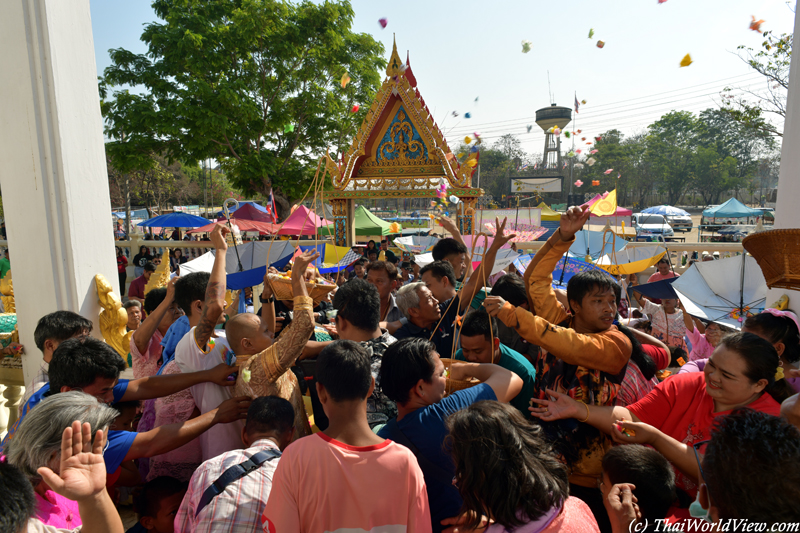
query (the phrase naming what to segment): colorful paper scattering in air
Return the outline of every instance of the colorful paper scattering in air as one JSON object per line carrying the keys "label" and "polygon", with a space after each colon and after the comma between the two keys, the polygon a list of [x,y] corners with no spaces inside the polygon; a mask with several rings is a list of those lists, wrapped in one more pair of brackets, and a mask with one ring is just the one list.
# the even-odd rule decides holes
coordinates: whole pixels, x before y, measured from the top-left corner
{"label": "colorful paper scattering in air", "polygon": [[476,104],[479,100],[479,97],[476,97],[474,101]]}
{"label": "colorful paper scattering in air", "polygon": [[592,166],[596,163],[596,159],[591,157],[585,162],[590,166]]}
{"label": "colorful paper scattering in air", "polygon": [[472,168],[473,168],[477,165],[477,161],[475,159],[471,159],[467,161],[467,165]]}
{"label": "colorful paper scattering in air", "polygon": [[571,133],[568,131],[564,131],[564,134],[566,138],[570,138],[571,137]]}
{"label": "colorful paper scattering in air", "polygon": [[557,127],[556,126],[553,130],[553,134],[557,136],[559,136],[561,133],[561,129]]}
{"label": "colorful paper scattering in air", "polygon": [[576,180],[578,181],[574,182],[575,186],[579,188],[583,185],[583,182],[580,180]]}
{"label": "colorful paper scattering in air", "polygon": [[469,119],[471,118],[471,113],[468,112],[464,114],[464,118]]}
{"label": "colorful paper scattering in air", "polygon": [[453,110],[452,115],[453,117],[457,117],[459,116],[458,112],[454,111]]}
{"label": "colorful paper scattering in air", "polygon": [[599,186],[600,184],[599,180],[592,180],[592,186]]}
{"label": "colorful paper scattering in air", "polygon": [[532,125],[527,125],[526,128],[528,133],[530,133],[532,129]]}
{"label": "colorful paper scattering in air", "polygon": [[576,156],[576,152],[572,151],[571,151],[566,154],[567,157],[571,158]]}
{"label": "colorful paper scattering in air", "polygon": [[575,169],[582,169],[584,168],[584,164],[580,163],[575,163],[574,166]]}
{"label": "colorful paper scattering in air", "polygon": [[446,154],[446,158],[447,160],[451,160],[454,159],[455,156],[454,155],[452,152],[448,152],[450,153]]}
{"label": "colorful paper scattering in air", "polygon": [[590,28],[588,36],[589,39],[592,39],[595,33],[593,29],[594,28]]}
{"label": "colorful paper scattering in air", "polygon": [[581,134],[582,132],[581,128],[580,130],[579,128],[577,131],[578,134]]}
{"label": "colorful paper scattering in air", "polygon": [[582,141],[586,141],[586,137],[582,137],[581,140]]}
{"label": "colorful paper scattering in air", "polygon": [[465,153],[461,152],[460,152],[457,157],[459,158],[463,158],[465,155]]}
{"label": "colorful paper scattering in air", "polygon": [[658,0],[658,4],[662,4],[666,2],[668,0]]}
{"label": "colorful paper scattering in air", "polygon": [[621,173],[618,173],[617,179],[620,179],[621,177]]}
{"label": "colorful paper scattering in air", "polygon": [[761,31],[760,26],[766,21],[762,20],[756,20],[755,16],[751,16],[752,20],[748,28],[754,31],[759,32]]}
{"label": "colorful paper scattering in air", "polygon": [[680,63],[680,67],[687,67],[693,63],[692,59],[690,54],[686,54]]}
{"label": "colorful paper scattering in air", "polygon": [[284,128],[284,133],[290,133],[294,131],[295,127],[293,124],[286,124]]}
{"label": "colorful paper scattering in air", "polygon": [[598,40],[596,44],[597,48],[598,48],[602,49],[605,45],[605,42],[601,40]]}
{"label": "colorful paper scattering in air", "polygon": [[584,99],[585,100],[581,100],[581,104],[584,105],[586,105],[587,101]]}
{"label": "colorful paper scattering in air", "polygon": [[478,144],[479,144],[483,141],[481,141],[481,136],[476,132],[474,132],[473,135],[476,139]]}
{"label": "colorful paper scattering in air", "polygon": [[342,75],[341,82],[341,87],[344,89],[351,80],[350,75],[346,72]]}
{"label": "colorful paper scattering in air", "polygon": [[522,51],[523,53],[527,53],[531,51],[532,46],[532,42],[528,40],[522,40],[521,45],[522,43]]}
{"label": "colorful paper scattering in air", "polygon": [[578,149],[576,150],[575,151],[576,154],[581,154],[582,152],[582,150],[580,149]]}
{"label": "colorful paper scattering in air", "polygon": [[456,204],[460,202],[459,198],[454,195],[452,195],[448,198],[450,202],[451,203]]}
{"label": "colorful paper scattering in air", "polygon": [[467,136],[465,136],[464,140],[465,144],[470,144],[472,141],[471,137]]}
{"label": "colorful paper scattering in air", "polygon": [[385,29],[388,23],[388,22],[387,18],[380,18],[378,21],[379,25],[383,28],[381,29]]}
{"label": "colorful paper scattering in air", "polygon": [[610,168],[605,171],[604,172],[605,175],[607,175],[611,173],[612,171],[613,173],[613,169]]}
{"label": "colorful paper scattering in air", "polygon": [[351,113],[355,113],[359,111],[360,106],[357,104],[353,106],[351,110]]}
{"label": "colorful paper scattering in air", "polygon": [[595,136],[595,141],[599,142],[603,139],[602,138],[601,136],[597,136],[596,138]]}
{"label": "colorful paper scattering in air", "polygon": [[592,155],[598,152],[600,150],[594,149],[590,151],[590,155],[591,153]]}

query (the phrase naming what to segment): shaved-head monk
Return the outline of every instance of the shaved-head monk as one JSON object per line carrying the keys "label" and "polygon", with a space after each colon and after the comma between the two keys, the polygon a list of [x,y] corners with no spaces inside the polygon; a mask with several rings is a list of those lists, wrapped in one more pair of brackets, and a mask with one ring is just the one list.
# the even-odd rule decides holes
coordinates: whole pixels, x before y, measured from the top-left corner
{"label": "shaved-head monk", "polygon": [[[262,396],[278,396],[291,402],[295,412],[295,439],[308,435],[311,431],[296,376],[289,369],[300,355],[314,328],[313,315],[313,300],[308,295],[304,280],[305,269],[319,254],[309,251],[295,258],[291,274],[293,293],[294,315],[291,323],[281,333],[277,341],[273,342],[275,326],[274,298],[270,295],[263,304],[261,316],[250,313],[236,315],[226,323],[226,334],[230,347],[236,355],[240,370],[235,387],[235,394],[254,398]],[[265,292],[269,292],[269,286],[265,276]]]}

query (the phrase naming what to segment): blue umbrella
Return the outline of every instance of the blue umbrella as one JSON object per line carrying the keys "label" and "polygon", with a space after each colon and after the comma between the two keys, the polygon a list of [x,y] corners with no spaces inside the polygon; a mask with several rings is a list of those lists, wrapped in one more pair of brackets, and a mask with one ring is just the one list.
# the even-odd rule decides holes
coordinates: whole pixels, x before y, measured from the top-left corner
{"label": "blue umbrella", "polygon": [[[575,275],[580,272],[595,270],[608,274],[606,271],[594,265],[577,258],[567,256],[561,258],[554,269],[552,274],[553,278],[552,287],[557,288],[566,289],[569,280]],[[514,266],[521,272],[525,272],[529,264],[533,257],[533,253],[521,256],[513,262]]]}
{"label": "blue umbrella", "polygon": [[641,211],[641,213],[648,214],[657,214],[667,216],[690,216],[690,213],[678,208],[672,206],[666,205],[662,205],[658,206],[650,207]]}
{"label": "blue umbrella", "polygon": [[138,224],[139,227],[192,228],[201,227],[206,225],[210,222],[205,218],[185,213],[175,212],[154,217]]}

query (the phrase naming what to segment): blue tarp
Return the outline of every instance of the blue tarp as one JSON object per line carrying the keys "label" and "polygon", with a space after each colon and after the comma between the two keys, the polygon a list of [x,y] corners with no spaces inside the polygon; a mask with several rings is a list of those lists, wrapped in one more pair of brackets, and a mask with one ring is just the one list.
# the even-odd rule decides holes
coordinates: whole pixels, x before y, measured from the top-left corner
{"label": "blue tarp", "polygon": [[763,212],[759,209],[755,209],[747,207],[735,198],[732,198],[720,205],[703,211],[703,216],[707,218],[734,218],[755,217],[762,216]]}

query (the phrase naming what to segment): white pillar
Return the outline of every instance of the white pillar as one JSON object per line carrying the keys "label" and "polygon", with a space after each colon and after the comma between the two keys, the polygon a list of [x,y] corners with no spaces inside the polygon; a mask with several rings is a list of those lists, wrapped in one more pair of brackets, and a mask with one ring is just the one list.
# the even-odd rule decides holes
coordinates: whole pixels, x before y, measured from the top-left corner
{"label": "white pillar", "polygon": [[111,220],[111,212],[89,4],[89,0],[1,0],[0,5],[0,68],[3,78],[0,90],[0,178],[11,259],[20,337],[28,352],[22,359],[26,384],[38,369],[42,357],[34,343],[33,332],[39,317],[57,310],[72,310],[95,322],[94,335],[100,336],[98,320],[99,308],[93,277],[101,272],[114,286],[118,285]]}

